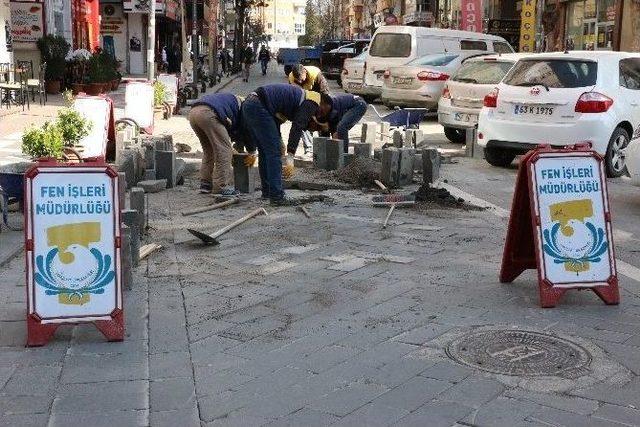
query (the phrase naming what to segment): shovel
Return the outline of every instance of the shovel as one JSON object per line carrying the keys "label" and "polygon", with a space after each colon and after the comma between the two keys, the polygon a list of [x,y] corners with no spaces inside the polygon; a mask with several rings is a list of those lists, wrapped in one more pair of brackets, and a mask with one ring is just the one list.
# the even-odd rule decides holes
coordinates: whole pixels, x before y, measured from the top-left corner
{"label": "shovel", "polygon": [[224,234],[252,218],[261,214],[267,215],[267,211],[263,208],[259,208],[246,215],[230,224],[215,232],[210,235],[196,230],[190,229],[186,230],[199,239],[204,243],[208,245],[217,245],[220,243],[217,239]]}

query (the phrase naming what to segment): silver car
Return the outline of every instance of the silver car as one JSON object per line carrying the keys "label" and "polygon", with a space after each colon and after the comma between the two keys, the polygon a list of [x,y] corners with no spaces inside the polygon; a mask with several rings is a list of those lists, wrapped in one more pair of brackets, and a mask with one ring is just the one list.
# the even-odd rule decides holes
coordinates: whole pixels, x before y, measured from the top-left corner
{"label": "silver car", "polygon": [[345,59],[343,65],[340,81],[341,85],[346,92],[358,95],[362,93],[361,92],[363,85],[366,50],[360,54],[354,57]]}
{"label": "silver car", "polygon": [[530,54],[523,54],[513,53],[500,55],[496,54],[465,59],[457,71],[444,85],[438,105],[438,121],[444,128],[445,135],[452,143],[464,143],[466,139],[465,130],[477,126],[478,116],[483,105],[483,99],[498,84],[519,58]]}
{"label": "silver car", "polygon": [[404,65],[392,67],[385,71],[381,98],[384,104],[389,107],[399,106],[404,107],[421,107],[431,109],[436,109],[445,82],[460,66],[463,60],[469,57],[488,53],[484,51],[465,51],[463,52],[450,52],[431,54],[417,58]]}

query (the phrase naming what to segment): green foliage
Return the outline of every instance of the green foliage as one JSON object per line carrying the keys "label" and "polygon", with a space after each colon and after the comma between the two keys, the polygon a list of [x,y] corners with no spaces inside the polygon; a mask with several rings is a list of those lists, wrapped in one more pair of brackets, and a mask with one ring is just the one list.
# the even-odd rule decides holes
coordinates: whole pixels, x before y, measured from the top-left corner
{"label": "green foliage", "polygon": [[55,124],[47,122],[40,128],[34,127],[29,129],[23,134],[22,141],[22,149],[23,153],[35,159],[42,157],[51,157],[58,158],[62,155],[64,143],[63,140],[63,134],[60,128]]}
{"label": "green foliage", "polygon": [[66,89],[68,90],[64,90],[62,94],[64,102],[67,107],[71,107],[72,106],[75,99],[75,98],[71,89]]}
{"label": "green foliage", "polygon": [[89,83],[103,83],[118,79],[117,64],[116,59],[104,51],[100,51],[93,54],[89,61],[88,73]]}
{"label": "green foliage", "polygon": [[65,69],[65,58],[70,48],[69,44],[63,36],[49,34],[39,39],[36,43],[41,55],[41,61],[47,63],[45,74],[45,80],[60,80],[64,77]]}
{"label": "green foliage", "polygon": [[158,81],[157,80],[154,84],[154,106],[162,106],[166,98],[167,90],[166,86],[162,83]]}
{"label": "green foliage", "polygon": [[321,18],[319,15],[317,6],[314,4],[313,0],[307,0],[305,11],[305,35],[298,38],[298,46],[312,46],[319,42],[323,32]]}
{"label": "green foliage", "polygon": [[66,108],[59,111],[56,123],[57,127],[61,130],[65,146],[74,146],[78,144],[81,139],[88,135],[91,130],[93,124],[86,119],[76,111],[68,108]]}

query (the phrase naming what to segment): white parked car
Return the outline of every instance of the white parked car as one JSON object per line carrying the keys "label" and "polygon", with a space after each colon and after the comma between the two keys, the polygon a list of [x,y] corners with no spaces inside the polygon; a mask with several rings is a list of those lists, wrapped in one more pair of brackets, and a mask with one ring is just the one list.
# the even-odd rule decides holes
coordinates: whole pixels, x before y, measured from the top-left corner
{"label": "white parked car", "polygon": [[626,173],[624,149],[632,138],[640,137],[640,54],[624,52],[584,51],[575,51],[533,55],[520,59],[493,91],[484,98],[484,105],[479,116],[478,143],[485,148],[485,158],[491,165],[502,166],[509,165],[515,157],[542,143],[560,146],[586,141],[592,142],[594,149],[605,157],[606,169],[609,176],[616,177]]}
{"label": "white parked car", "polygon": [[395,106],[408,107],[419,107],[433,109],[437,107],[446,80],[457,71],[463,60],[469,57],[485,54],[481,51],[465,51],[463,52],[446,52],[426,55],[418,58],[404,65],[391,67],[385,71],[381,97],[384,104],[390,108]]}
{"label": "white parked car", "polygon": [[636,140],[632,141],[625,150],[625,159],[627,166],[629,174],[634,185],[640,186],[640,140]]}
{"label": "white parked car", "polygon": [[445,135],[452,143],[464,143],[466,139],[466,130],[475,127],[478,121],[478,116],[483,105],[484,96],[491,92],[518,60],[528,54],[516,53],[498,55],[487,55],[465,59],[457,71],[445,84],[438,105],[438,121],[444,128]]}
{"label": "white parked car", "polygon": [[340,81],[342,87],[346,92],[358,95],[362,94],[363,81],[364,77],[366,50],[360,54],[354,57],[345,59],[343,65]]}

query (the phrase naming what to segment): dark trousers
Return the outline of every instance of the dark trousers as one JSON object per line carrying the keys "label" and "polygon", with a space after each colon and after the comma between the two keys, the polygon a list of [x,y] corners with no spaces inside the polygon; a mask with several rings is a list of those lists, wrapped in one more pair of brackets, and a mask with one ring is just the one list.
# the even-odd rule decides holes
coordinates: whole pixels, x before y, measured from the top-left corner
{"label": "dark trousers", "polygon": [[245,135],[255,141],[258,148],[259,160],[259,171],[261,180],[262,196],[272,199],[279,199],[284,197],[284,192],[282,180],[282,164],[280,146],[280,132],[275,119],[258,98],[254,96],[250,96],[243,102],[241,110],[242,119]]}
{"label": "dark trousers", "polygon": [[354,127],[366,113],[367,103],[361,98],[357,98],[356,104],[344,113],[344,114],[337,125],[336,130],[338,139],[342,139],[344,142],[344,153],[348,152],[349,142],[349,138],[348,134],[350,129]]}

